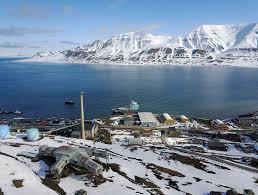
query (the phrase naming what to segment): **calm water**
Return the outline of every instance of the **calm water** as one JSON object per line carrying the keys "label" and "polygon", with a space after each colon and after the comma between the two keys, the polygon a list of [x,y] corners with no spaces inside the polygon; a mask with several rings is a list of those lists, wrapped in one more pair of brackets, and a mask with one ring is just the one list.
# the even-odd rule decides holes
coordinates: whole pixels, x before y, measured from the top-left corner
{"label": "calm water", "polygon": [[[127,105],[133,97],[140,105],[142,111],[167,112],[174,114],[183,114],[192,116],[215,117],[230,117],[242,113],[258,110],[258,69],[244,68],[220,67],[181,67],[177,66],[155,67],[121,66],[58,64],[17,63],[3,57],[0,61],[0,107],[9,110],[14,110],[18,109],[23,111],[27,117],[47,117],[51,116],[68,117],[74,118],[79,117],[79,97],[81,89],[86,92],[86,113],[88,118],[107,116],[113,107]],[[74,106],[68,106],[64,105],[64,101],[67,97],[73,99],[77,102]]]}

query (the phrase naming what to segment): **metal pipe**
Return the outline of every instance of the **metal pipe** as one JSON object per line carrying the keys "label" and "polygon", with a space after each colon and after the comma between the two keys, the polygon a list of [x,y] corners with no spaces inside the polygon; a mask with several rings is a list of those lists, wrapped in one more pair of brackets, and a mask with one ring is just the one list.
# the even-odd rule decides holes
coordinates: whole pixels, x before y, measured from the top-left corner
{"label": "metal pipe", "polygon": [[83,103],[84,99],[84,92],[81,92],[80,100],[81,104],[81,121],[82,135],[82,139],[85,140],[85,131],[84,116],[84,101]]}

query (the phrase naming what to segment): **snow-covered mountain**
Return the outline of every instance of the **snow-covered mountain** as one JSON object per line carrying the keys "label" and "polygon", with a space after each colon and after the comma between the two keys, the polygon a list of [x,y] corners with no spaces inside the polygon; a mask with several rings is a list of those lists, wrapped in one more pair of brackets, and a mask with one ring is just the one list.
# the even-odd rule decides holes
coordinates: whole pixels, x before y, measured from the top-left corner
{"label": "snow-covered mountain", "polygon": [[47,52],[39,53],[33,56],[29,61],[62,61],[84,63],[125,64],[229,64],[242,65],[246,64],[251,65],[258,65],[258,23],[253,23],[251,24],[229,25],[203,25],[199,27],[185,36],[156,36],[148,33],[138,32],[131,32],[118,35],[106,40],[97,40],[90,44],[82,45],[72,49],[54,52]]}

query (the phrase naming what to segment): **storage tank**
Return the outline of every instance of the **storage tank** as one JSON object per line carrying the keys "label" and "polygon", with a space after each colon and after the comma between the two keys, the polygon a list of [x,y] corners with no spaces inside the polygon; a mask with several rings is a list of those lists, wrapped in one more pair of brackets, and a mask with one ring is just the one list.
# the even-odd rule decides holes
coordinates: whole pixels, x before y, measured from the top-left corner
{"label": "storage tank", "polygon": [[179,119],[180,117],[180,122],[185,123],[190,120],[184,115],[180,115]]}
{"label": "storage tank", "polygon": [[7,125],[0,125],[0,139],[6,139],[10,137],[10,127]]}
{"label": "storage tank", "polygon": [[30,141],[37,141],[39,138],[39,130],[36,128],[30,128],[29,130],[28,128],[26,132],[27,136],[27,140]]}
{"label": "storage tank", "polygon": [[161,120],[164,124],[168,125],[172,125],[176,124],[175,118],[174,120],[168,113],[163,113],[161,116]]}

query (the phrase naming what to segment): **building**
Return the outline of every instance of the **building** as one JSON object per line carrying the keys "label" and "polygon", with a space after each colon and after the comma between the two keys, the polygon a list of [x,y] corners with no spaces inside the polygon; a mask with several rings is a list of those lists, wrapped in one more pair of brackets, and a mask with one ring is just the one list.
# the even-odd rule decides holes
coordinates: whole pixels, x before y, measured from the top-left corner
{"label": "building", "polygon": [[235,119],[237,124],[240,125],[249,126],[253,124],[258,124],[258,117],[256,116],[254,117],[239,117]]}
{"label": "building", "polygon": [[189,121],[189,119],[184,115],[180,115],[179,119],[181,123],[185,123]]}
{"label": "building", "polygon": [[252,153],[253,152],[253,148],[250,146],[243,144],[245,143],[240,143],[239,146],[243,151],[243,152],[248,153]]}
{"label": "building", "polygon": [[258,111],[250,113],[247,114],[241,115],[240,115],[235,119],[237,124],[239,125],[250,126],[252,124],[258,124]]}
{"label": "building", "polygon": [[231,190],[226,191],[226,195],[240,195],[233,189],[229,189]]}
{"label": "building", "polygon": [[135,124],[135,119],[132,117],[126,117],[122,119],[122,124],[128,126],[136,125]]}
{"label": "building", "polygon": [[75,195],[87,195],[87,192],[85,190],[81,189],[77,191],[76,190]]}
{"label": "building", "polygon": [[53,157],[57,160],[56,161],[50,168],[50,172],[53,176],[58,178],[60,177],[63,170],[66,165],[71,164],[85,169],[91,173],[95,174],[99,174],[103,173],[104,168],[103,167],[100,163],[95,162],[91,157],[100,158],[104,158],[108,161],[108,152],[105,150],[98,149],[89,147],[82,148],[78,148],[67,146],[63,146],[56,148],[54,147],[50,147],[46,145],[43,145],[39,147],[39,158],[43,159],[47,157]]}
{"label": "building", "polygon": [[153,131],[150,129],[142,129],[140,132],[142,137],[149,137],[153,135]]}
{"label": "building", "polygon": [[257,143],[253,145],[253,148],[258,155],[258,143]]}
{"label": "building", "polygon": [[141,137],[141,138],[145,144],[161,144],[162,143],[161,138],[155,137]]}
{"label": "building", "polygon": [[169,137],[165,138],[167,144],[169,145],[173,145],[184,144],[189,143],[189,142],[188,138],[173,137]]}
{"label": "building", "polygon": [[184,146],[184,148],[188,149],[195,152],[203,152],[201,153],[205,152],[204,148],[200,146],[192,145],[188,146]]}
{"label": "building", "polygon": [[229,130],[229,128],[224,122],[219,119],[215,119],[217,120],[212,121],[212,125],[216,128],[220,130],[227,130],[225,131]]}
{"label": "building", "polygon": [[172,125],[176,124],[176,120],[171,117],[168,113],[163,113],[160,117],[161,122],[167,125]]}
{"label": "building", "polygon": [[226,151],[227,151],[227,146],[224,144],[220,142],[211,141],[209,142],[208,143],[208,148],[211,150]]}
{"label": "building", "polygon": [[[231,195],[239,195],[243,193],[239,193],[233,189],[229,189],[231,190],[227,190],[226,193],[222,193],[222,194]],[[244,189],[243,195],[255,195],[255,193],[250,189]]]}
{"label": "building", "polygon": [[138,115],[140,120],[141,126],[147,126],[152,127],[159,126],[160,123],[159,122],[156,117],[155,117],[153,113],[149,112],[139,112]]}
{"label": "building", "polygon": [[258,128],[255,133],[254,132],[253,136],[257,143],[258,141]]}
{"label": "building", "polygon": [[12,125],[19,126],[23,126],[21,127],[27,126],[31,126],[31,125],[33,121],[34,120],[29,118],[25,118],[17,117],[19,118],[14,118],[12,122],[14,124]]}
{"label": "building", "polygon": [[97,133],[98,129],[98,123],[93,123],[93,125],[91,129],[91,138],[94,138],[96,133]]}
{"label": "building", "polygon": [[255,195],[255,193],[250,189],[244,189],[244,195]]}
{"label": "building", "polygon": [[155,137],[161,137],[161,131],[159,130],[153,130],[152,132],[152,136]]}
{"label": "building", "polygon": [[223,195],[223,192],[216,191],[212,191],[208,194],[211,195]]}
{"label": "building", "polygon": [[139,145],[139,146],[143,145],[143,140],[139,138],[130,138],[127,140],[127,144],[130,146],[135,145]]}
{"label": "building", "polygon": [[[98,125],[97,123],[93,123],[89,124],[90,123],[85,123],[85,137],[88,138],[94,138],[94,137],[98,130]],[[71,137],[74,138],[76,138],[81,139],[82,137],[82,132],[80,126],[79,128],[75,130],[71,133]]]}

